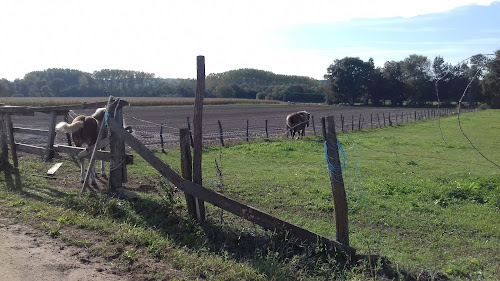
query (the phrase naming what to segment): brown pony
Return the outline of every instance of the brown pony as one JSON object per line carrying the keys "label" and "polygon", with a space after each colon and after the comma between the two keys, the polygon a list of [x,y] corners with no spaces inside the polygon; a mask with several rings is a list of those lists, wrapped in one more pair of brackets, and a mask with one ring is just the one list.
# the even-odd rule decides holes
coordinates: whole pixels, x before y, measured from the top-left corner
{"label": "brown pony", "polygon": [[288,131],[290,132],[292,140],[294,137],[296,132],[298,132],[298,134],[297,139],[302,138],[305,134],[305,127],[309,125],[310,113],[309,113],[305,111],[299,111],[294,113],[288,114],[286,118],[287,134],[288,136]]}
{"label": "brown pony", "polygon": [[[104,116],[106,112],[106,108],[98,108],[93,115],[89,116],[80,115],[75,118],[71,124],[65,122],[61,122],[56,125],[56,131],[62,133],[71,133],[72,138],[76,147],[80,147],[84,144],[90,147],[96,143],[100,126],[103,122]],[[85,179],[86,174],[84,164],[84,158],[80,158],[82,183]],[[90,168],[90,175],[93,185],[96,185],[95,174],[95,168],[93,164]],[[106,176],[103,161],[101,161],[101,172],[104,177]],[[104,129],[102,139],[106,138],[107,134],[107,130]]]}

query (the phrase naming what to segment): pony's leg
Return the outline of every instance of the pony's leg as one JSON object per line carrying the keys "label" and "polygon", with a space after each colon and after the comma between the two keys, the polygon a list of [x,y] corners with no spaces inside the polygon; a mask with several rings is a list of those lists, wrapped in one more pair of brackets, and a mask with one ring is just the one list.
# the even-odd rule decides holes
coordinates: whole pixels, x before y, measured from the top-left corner
{"label": "pony's leg", "polygon": [[97,183],[96,184],[95,171],[95,162],[89,167],[90,171],[90,177],[92,185],[96,185]]}
{"label": "pony's leg", "polygon": [[82,158],[80,159],[81,173],[81,182],[83,183],[85,179],[86,174],[85,169],[84,162],[84,158]]}
{"label": "pony's leg", "polygon": [[102,177],[106,177],[106,173],[104,161],[102,159],[101,162],[101,175]]}

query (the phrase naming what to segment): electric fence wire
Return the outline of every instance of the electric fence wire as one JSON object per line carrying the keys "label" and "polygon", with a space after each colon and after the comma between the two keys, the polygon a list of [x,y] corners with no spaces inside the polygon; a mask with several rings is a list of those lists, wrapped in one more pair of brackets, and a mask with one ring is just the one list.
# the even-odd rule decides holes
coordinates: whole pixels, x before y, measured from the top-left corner
{"label": "electric fence wire", "polygon": [[[460,98],[458,102],[457,113],[458,126],[462,134],[466,139],[474,150],[478,152],[480,156],[500,169],[500,165],[499,165],[487,157],[477,148],[463,129],[460,118],[461,103],[473,81],[478,78],[481,71],[481,67],[478,67],[477,71],[472,77],[467,85]],[[441,77],[435,80],[435,88],[438,101],[438,109],[440,105],[439,91],[438,88],[438,82],[443,79],[451,73],[452,69],[450,69]],[[454,66],[458,69],[458,67],[467,61],[471,60],[472,58],[477,56],[477,55],[466,58]],[[443,132],[441,126],[440,119],[439,115],[438,123],[442,139],[445,144],[447,144],[444,138]],[[493,56],[496,54],[479,54],[485,57],[489,56]]]}

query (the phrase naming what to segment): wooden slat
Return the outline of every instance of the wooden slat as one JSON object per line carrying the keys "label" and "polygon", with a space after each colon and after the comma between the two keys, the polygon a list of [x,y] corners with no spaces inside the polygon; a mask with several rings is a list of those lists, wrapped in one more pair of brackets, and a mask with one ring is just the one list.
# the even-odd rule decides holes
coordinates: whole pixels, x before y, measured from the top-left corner
{"label": "wooden slat", "polygon": [[[79,153],[77,156],[77,158],[81,158],[89,156],[92,152],[94,147],[94,145],[92,145]],[[110,141],[109,137],[99,141],[97,150],[98,149],[100,149],[109,145]]]}
{"label": "wooden slat", "polygon": [[267,229],[281,231],[288,231],[297,238],[301,239],[314,244],[320,241],[329,247],[346,253],[351,256],[355,256],[355,249],[319,235],[315,233],[274,217],[264,212],[236,201],[216,192],[206,188],[199,184],[197,184],[183,178],[167,164],[153,154],[149,149],[133,136],[125,131],[114,118],[108,118],[108,126],[125,140],[126,143],[173,184],[183,191],[193,196],[210,203]]}
{"label": "wooden slat", "polygon": [[39,129],[35,129],[18,127],[13,127],[14,133],[18,133],[35,135],[44,136],[48,136],[48,130]]}
{"label": "wooden slat", "polygon": [[47,171],[47,175],[52,176],[53,176],[63,163],[61,162],[59,162],[55,164]]}
{"label": "wooden slat", "polygon": [[16,149],[19,151],[40,156],[45,156],[45,148],[31,145],[26,144],[16,143]]}
{"label": "wooden slat", "polygon": [[[16,143],[16,147],[18,151],[20,151],[41,156],[45,156],[45,148],[37,146],[19,143]],[[81,152],[86,150],[85,148],[77,147],[62,145],[54,145],[54,151],[60,153],[64,153],[69,155],[75,157]],[[110,151],[102,151],[100,150],[96,152],[96,160],[100,160],[109,162],[110,158]],[[133,155],[127,153],[126,158],[126,165],[133,164]]]}

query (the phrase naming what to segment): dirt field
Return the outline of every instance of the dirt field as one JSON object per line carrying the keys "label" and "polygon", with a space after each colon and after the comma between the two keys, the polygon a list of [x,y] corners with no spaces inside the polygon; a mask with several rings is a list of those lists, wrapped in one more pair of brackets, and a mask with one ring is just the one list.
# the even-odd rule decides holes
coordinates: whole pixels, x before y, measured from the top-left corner
{"label": "dirt field", "polygon": [[[233,140],[246,140],[247,119],[250,139],[266,137],[266,119],[268,123],[268,137],[286,136],[285,121],[287,113],[303,110],[309,111],[314,119],[314,129],[312,122],[310,127],[306,129],[306,134],[312,134],[315,127],[316,133],[321,134],[321,126],[320,121],[321,117],[333,115],[336,121],[337,130],[341,130],[341,114],[344,119],[344,131],[357,130],[359,126],[366,128],[384,126],[384,116],[385,118],[385,125],[389,125],[389,113],[393,124],[402,122],[402,115],[404,121],[413,120],[416,111],[417,115],[431,113],[429,109],[401,108],[391,108],[308,105],[288,104],[290,105],[237,105],[203,106],[203,126],[204,142],[209,143],[219,142],[219,132],[218,119],[221,123],[225,142]],[[191,123],[191,129],[194,113],[194,106],[144,107],[129,106],[124,108],[125,124],[133,127],[135,136],[149,147],[160,147],[160,125],[163,124],[163,136],[166,148],[177,145],[179,128],[187,127],[187,118]],[[34,116],[13,116],[14,127],[21,127],[41,129],[48,129],[49,119],[48,114],[38,113]],[[36,145],[43,145],[46,141],[41,137],[30,135],[16,135],[16,141]],[[70,114],[73,118],[80,114],[90,115],[94,110],[78,110]],[[56,137],[56,143],[67,143],[65,136],[61,135]],[[58,121],[62,121],[62,117],[58,117]]]}

